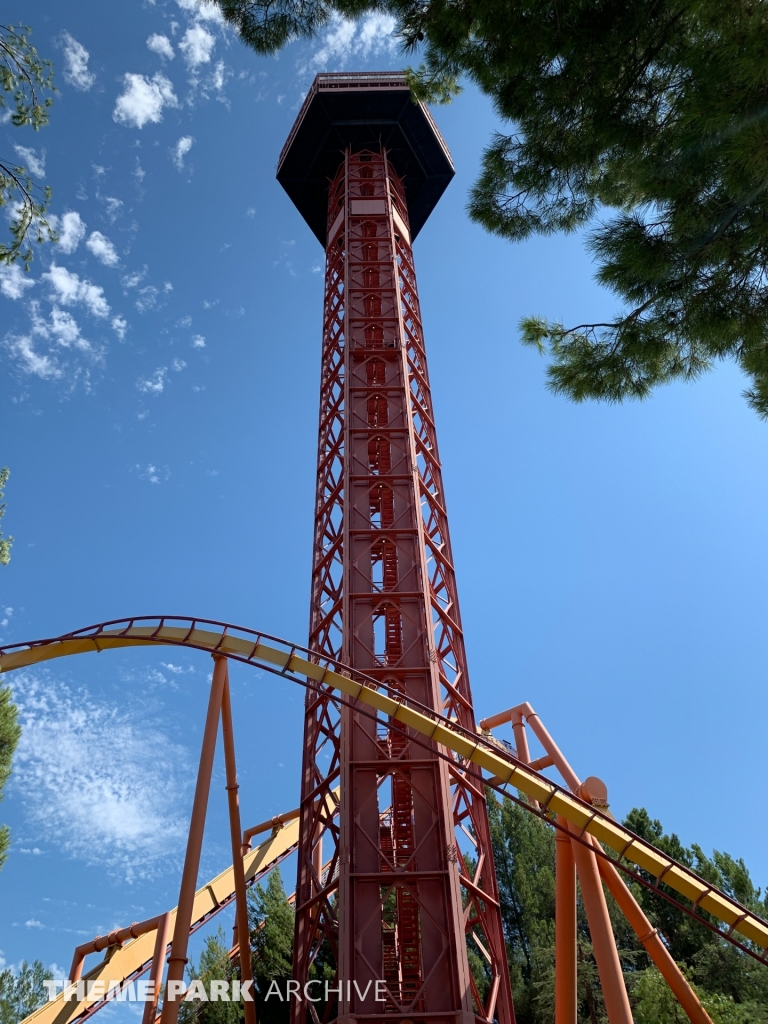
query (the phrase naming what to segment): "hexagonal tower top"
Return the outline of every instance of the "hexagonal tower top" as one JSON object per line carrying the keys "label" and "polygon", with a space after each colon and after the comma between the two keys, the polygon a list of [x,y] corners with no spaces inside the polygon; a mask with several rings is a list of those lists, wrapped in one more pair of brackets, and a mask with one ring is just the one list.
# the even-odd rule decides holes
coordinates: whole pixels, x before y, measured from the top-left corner
{"label": "hexagonal tower top", "polygon": [[395,171],[404,180],[412,239],[418,234],[455,173],[450,154],[426,106],[413,101],[403,73],[378,72],[374,73],[331,73],[317,74],[278,160],[277,178],[322,245],[326,244],[328,183],[335,175],[347,147],[357,150],[384,145]]}

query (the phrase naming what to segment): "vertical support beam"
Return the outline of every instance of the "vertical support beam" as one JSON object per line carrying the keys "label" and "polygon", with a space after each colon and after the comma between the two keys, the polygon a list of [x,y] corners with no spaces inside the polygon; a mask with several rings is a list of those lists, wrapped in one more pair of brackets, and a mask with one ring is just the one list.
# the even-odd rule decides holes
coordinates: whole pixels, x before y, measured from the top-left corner
{"label": "vertical support beam", "polygon": [[[248,922],[247,897],[243,863],[242,836],[237,777],[230,690],[226,657],[215,657],[215,664],[223,663],[224,679],[221,706],[221,715],[231,839],[236,902],[236,921],[240,959],[241,980],[245,993],[252,987],[253,979],[250,948],[250,932]],[[245,1024],[256,1024],[255,1002],[245,999],[243,1004]]]}
{"label": "vertical support beam", "polygon": [[[556,871],[555,946],[555,1024],[577,1024],[577,908],[576,867],[571,841],[568,834],[559,829],[555,831]],[[565,824],[564,819],[558,818],[559,824]]]}
{"label": "vertical support beam", "polygon": [[155,943],[152,962],[149,975],[149,980],[152,984],[152,998],[147,1000],[144,1006],[142,1024],[154,1024],[156,1015],[160,989],[162,985],[167,946],[170,935],[170,912],[166,912],[158,919]]}
{"label": "vertical support beam", "polygon": [[[609,1024],[634,1024],[614,938],[606,901],[598,870],[595,853],[574,839],[572,846],[595,957],[602,987]],[[569,826],[571,832],[576,833],[576,826]]]}
{"label": "vertical support beam", "polygon": [[179,1001],[168,998],[168,988],[172,982],[182,982],[187,961],[187,951],[209,794],[220,711],[227,671],[226,658],[215,661],[206,719],[181,884],[171,952],[168,961],[166,992],[162,1012],[162,1024],[177,1024]]}

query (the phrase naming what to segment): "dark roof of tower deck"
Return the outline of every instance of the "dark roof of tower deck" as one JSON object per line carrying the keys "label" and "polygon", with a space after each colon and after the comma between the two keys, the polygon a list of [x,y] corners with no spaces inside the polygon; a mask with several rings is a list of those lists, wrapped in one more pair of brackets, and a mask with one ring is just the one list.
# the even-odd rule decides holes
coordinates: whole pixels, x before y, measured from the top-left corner
{"label": "dark roof of tower deck", "polygon": [[347,147],[354,151],[383,144],[396,171],[404,180],[412,238],[418,234],[455,173],[449,151],[424,103],[414,103],[403,73],[327,73],[317,74],[278,160],[277,178],[320,242],[325,246],[327,225],[327,197],[329,181],[334,177]]}

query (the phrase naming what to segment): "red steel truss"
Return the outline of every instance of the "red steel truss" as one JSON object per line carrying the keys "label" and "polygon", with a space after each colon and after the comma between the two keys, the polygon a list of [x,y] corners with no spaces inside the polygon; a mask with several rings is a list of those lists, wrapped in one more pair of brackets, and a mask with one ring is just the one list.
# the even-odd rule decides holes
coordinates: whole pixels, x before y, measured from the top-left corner
{"label": "red steel truss", "polygon": [[[309,647],[343,661],[474,731],[475,724],[457,596],[403,185],[381,146],[354,153],[348,147],[329,191],[317,488]],[[308,691],[305,713],[294,974],[298,981],[335,976],[339,997],[309,1008],[314,1020],[338,1018],[422,1024],[515,1023],[483,786],[478,769],[414,744],[408,728],[392,721],[384,728],[328,695]],[[468,969],[467,942],[479,954],[485,977],[476,981]],[[305,1021],[307,1004],[293,1003],[294,1024]],[[375,1000],[375,981],[385,981],[385,1001]]]}

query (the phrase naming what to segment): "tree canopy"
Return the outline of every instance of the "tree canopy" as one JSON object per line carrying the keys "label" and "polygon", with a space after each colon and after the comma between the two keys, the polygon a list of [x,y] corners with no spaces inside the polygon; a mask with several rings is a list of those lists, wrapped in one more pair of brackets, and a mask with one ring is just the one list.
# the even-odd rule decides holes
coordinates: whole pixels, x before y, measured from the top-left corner
{"label": "tree canopy", "polygon": [[720,359],[733,358],[749,379],[746,399],[761,417],[768,417],[768,118],[768,9],[752,0],[635,0],[377,0],[212,0],[258,53],[273,53],[294,38],[313,36],[335,14],[353,17],[375,9],[394,14],[405,51],[420,50],[424,61],[410,76],[416,97],[441,103],[458,94],[462,78],[473,82],[490,98],[503,124],[484,152],[481,173],[469,197],[469,216],[491,231],[515,242],[537,234],[586,230],[599,281],[615,293],[621,309],[608,321],[566,325],[535,315],[521,320],[521,338],[549,355],[548,387],[575,400],[645,398],[661,383],[696,379]]}
{"label": "tree canopy", "polygon": [[[13,537],[4,537],[0,530],[0,565],[7,565],[10,560],[10,553]],[[10,476],[10,472],[8,468],[0,468],[0,519],[4,518],[6,506],[3,501],[4,493],[4,488]]]}
{"label": "tree canopy", "polygon": [[45,969],[41,961],[35,960],[31,964],[23,960],[17,973],[8,968],[0,971],[0,1024],[18,1024],[47,1000],[47,993],[42,982],[53,978],[51,971]]}
{"label": "tree canopy", "polygon": [[[0,25],[0,110],[10,108],[10,122],[17,127],[30,126],[36,131],[48,124],[48,110],[52,103],[53,83],[53,64],[41,58],[29,39],[31,28]],[[32,250],[27,243],[33,234],[38,242],[55,239],[56,235],[45,216],[51,196],[51,188],[37,185],[26,167],[0,159],[0,207],[11,206],[11,244],[0,243],[0,264],[10,264],[20,259],[27,269],[32,259]]]}
{"label": "tree canopy", "polygon": [[[11,690],[7,687],[2,687],[0,691],[0,800],[2,800],[4,787],[10,777],[13,755],[19,740],[21,730],[18,721],[17,710],[11,699]],[[10,841],[10,831],[7,825],[0,825],[0,869],[6,860]]]}
{"label": "tree canopy", "polygon": [[[552,828],[521,806],[507,800],[500,806],[492,796],[489,800],[490,823],[508,957],[518,1024],[551,1024],[554,1012],[554,974],[555,842]],[[768,1024],[768,970],[652,891],[633,884],[633,894],[693,984],[715,1024]],[[605,894],[636,1024],[685,1024],[687,1019],[610,895]],[[633,809],[623,824],[670,854],[762,916],[768,912],[766,897],[754,886],[745,863],[717,850],[709,859],[699,846],[685,847],[675,834],[667,835],[662,826],[643,809]],[[578,939],[579,1024],[604,1024],[606,1014],[584,910],[579,894]]]}

